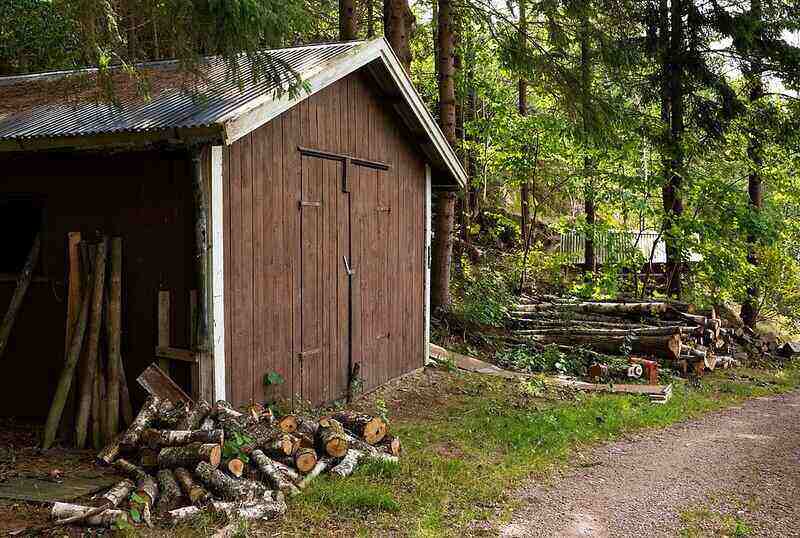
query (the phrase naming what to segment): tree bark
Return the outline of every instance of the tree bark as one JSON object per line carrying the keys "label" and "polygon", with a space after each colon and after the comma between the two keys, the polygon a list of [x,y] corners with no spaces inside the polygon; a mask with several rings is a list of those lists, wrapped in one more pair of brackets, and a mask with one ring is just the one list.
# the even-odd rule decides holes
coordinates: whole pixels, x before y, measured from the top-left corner
{"label": "tree bark", "polygon": [[[439,122],[446,139],[454,149],[457,145],[455,107],[456,100],[455,89],[455,63],[454,14],[451,0],[438,0],[437,42],[439,73]],[[439,192],[436,199],[434,230],[434,238],[432,247],[431,304],[434,311],[450,305],[451,299],[449,288],[452,254],[455,194],[451,192]]]}
{"label": "tree bark", "polygon": [[285,514],[287,507],[286,503],[281,495],[274,499],[252,501],[241,503],[215,501],[211,503],[211,509],[217,514],[225,517],[229,521],[246,520],[269,520],[276,519]]}
{"label": "tree bark", "polygon": [[110,488],[107,492],[102,495],[102,499],[113,507],[117,506],[126,500],[135,487],[134,483],[128,479],[124,479]]}
{"label": "tree bark", "polygon": [[293,496],[299,493],[299,489],[279,470],[274,461],[269,458],[260,450],[254,450],[250,455],[261,474],[268,480],[273,487],[287,495]]}
{"label": "tree bark", "polygon": [[156,508],[156,514],[164,514],[181,506],[182,502],[182,493],[178,483],[172,471],[168,469],[162,469],[158,471],[157,478],[160,494]]}
{"label": "tree bark", "polygon": [[123,458],[119,458],[114,463],[114,467],[123,474],[138,482],[140,480],[149,475],[140,467]]}
{"label": "tree bark", "polygon": [[211,412],[211,407],[207,401],[201,399],[197,401],[193,407],[191,408],[182,421],[180,421],[176,427],[179,430],[196,430]]}
{"label": "tree bark", "polygon": [[[527,177],[522,179],[520,186],[520,199],[521,219],[520,228],[522,245],[526,244],[530,231],[530,185]],[[519,33],[518,37],[520,50],[520,53],[524,54],[527,48],[527,31],[528,33],[526,0],[519,0]],[[518,109],[520,116],[524,117],[528,115],[528,85],[526,79],[522,77],[518,81]]]}
{"label": "tree bark", "polygon": [[123,450],[133,450],[138,447],[142,433],[156,421],[157,417],[160,400],[152,395],[145,403],[139,413],[124,434],[120,440],[120,444]]}
{"label": "tree bark", "polygon": [[263,498],[267,491],[266,487],[259,483],[251,480],[243,479],[235,479],[228,476],[206,462],[202,460],[195,469],[195,475],[205,484],[211,489],[213,493],[227,500],[244,502]]}
{"label": "tree bark", "polygon": [[203,504],[211,500],[211,495],[207,490],[195,482],[190,471],[185,468],[180,467],[173,470],[174,475],[183,492],[189,499],[192,504],[199,505]]}
{"label": "tree bark", "polygon": [[536,304],[532,305],[521,304],[516,307],[519,312],[548,312],[552,311],[566,313],[570,313],[575,312],[579,313],[609,315],[657,315],[665,313],[668,308],[668,304],[661,302],[611,303],[589,302],[583,302],[581,303],[555,304],[551,303]]}
{"label": "tree bark", "polygon": [[318,459],[316,451],[312,448],[306,447],[301,447],[295,452],[293,459],[295,466],[299,472],[305,474],[311,471],[317,463]]}
{"label": "tree bark", "polygon": [[349,41],[357,38],[357,25],[355,13],[355,4],[354,0],[339,0],[339,36],[341,41]]}
{"label": "tree bark", "polygon": [[681,339],[679,333],[665,336],[636,336],[627,338],[623,336],[605,336],[574,334],[561,334],[557,335],[544,335],[532,337],[533,340],[542,344],[557,344],[571,346],[584,346],[597,351],[618,354],[624,344],[630,345],[633,352],[638,354],[655,355],[671,360],[677,360],[680,354]]}
{"label": "tree bark", "polygon": [[76,420],[76,444],[78,448],[83,448],[86,443],[95,378],[98,367],[98,351],[102,312],[106,265],[107,239],[103,238],[97,245],[94,264],[94,278],[91,302],[91,316],[86,345],[85,366],[79,392],[79,402]]}
{"label": "tree bark", "polygon": [[121,347],[121,306],[122,240],[119,236],[111,239],[111,258],[109,295],[107,313],[108,371],[108,386],[106,404],[105,440],[110,440],[119,432],[120,401],[120,378],[122,374]]}
{"label": "tree bark", "polygon": [[[752,126],[748,133],[748,156],[752,163],[752,168],[748,176],[748,187],[749,203],[752,215],[757,217],[763,207],[763,183],[762,170],[764,163],[763,146],[757,126]],[[760,291],[755,279],[751,279],[747,289],[747,297],[741,308],[741,318],[745,325],[751,328],[755,327],[758,317],[758,300]],[[749,100],[752,108],[765,96],[764,82],[762,78],[763,68],[763,63],[759,59],[752,62],[746,75],[750,87]],[[763,16],[762,9],[762,0],[750,0],[750,15],[757,25],[754,33],[756,40],[761,40],[763,32],[761,28]],[[758,254],[758,248],[759,238],[755,232],[749,232],[748,237],[748,249],[747,260],[749,264],[755,268],[759,265]]]}
{"label": "tree bark", "polygon": [[336,476],[345,477],[351,475],[356,468],[359,462],[365,455],[363,452],[354,449],[350,449],[342,460],[330,470],[330,474]]}
{"label": "tree bark", "polygon": [[680,297],[682,292],[682,273],[684,268],[682,250],[677,228],[684,209],[681,190],[684,173],[684,164],[683,137],[685,128],[683,47],[685,30],[683,18],[684,10],[684,0],[672,0],[670,8],[670,23],[667,73],[668,77],[667,91],[669,107],[669,121],[667,129],[669,134],[667,167],[665,171],[665,181],[662,191],[666,254],[666,269],[668,277],[668,286],[667,291],[670,296]]}
{"label": "tree bark", "polygon": [[347,453],[348,447],[348,442],[343,430],[342,426],[336,419],[324,418],[319,421],[319,427],[317,431],[316,443],[321,452],[326,454],[334,458],[341,458]]}
{"label": "tree bark", "polygon": [[[84,289],[77,323],[73,331],[69,350],[53,399],[48,415],[44,430],[42,447],[46,450],[51,447],[55,439],[56,433],[72,383],[74,372],[81,354],[89,313],[93,289],[93,285],[87,284]],[[96,279],[90,274],[86,281],[92,282]]]}
{"label": "tree bark", "polygon": [[51,509],[51,517],[58,522],[67,519],[72,519],[72,524],[79,523],[83,525],[105,527],[110,527],[115,523],[119,521],[127,521],[127,513],[121,510],[109,509],[104,509],[59,502],[55,502]]}
{"label": "tree bark", "polygon": [[408,0],[384,0],[384,35],[397,55],[406,72],[410,74],[410,67],[412,59],[409,42],[411,29],[413,22],[413,15],[408,4]]}
{"label": "tree bark", "polygon": [[37,233],[32,246],[25,263],[17,280],[16,287],[7,311],[0,325],[0,359],[2,359],[5,350],[7,346],[8,340],[17,315],[24,299],[38,261],[41,243],[40,234]]}
{"label": "tree bark", "polygon": [[164,448],[158,453],[158,464],[159,468],[195,467],[199,462],[204,462],[215,468],[218,466],[221,460],[221,446],[218,444],[206,443],[193,443],[185,446],[175,446]]}
{"label": "tree bark", "polygon": [[352,411],[342,411],[331,416],[345,428],[372,445],[379,443],[385,436],[387,432],[387,426],[384,420],[379,417],[375,417],[364,413],[360,413]]}
{"label": "tree bark", "polygon": [[305,489],[313,480],[328,468],[333,460],[329,458],[321,458],[316,464],[303,478],[296,486],[301,490]]}
{"label": "tree bark", "polygon": [[215,444],[220,445],[224,445],[224,431],[220,429],[210,430],[211,431],[201,430],[165,430],[147,429],[142,433],[141,442],[152,448],[172,447],[186,445],[193,443]]}

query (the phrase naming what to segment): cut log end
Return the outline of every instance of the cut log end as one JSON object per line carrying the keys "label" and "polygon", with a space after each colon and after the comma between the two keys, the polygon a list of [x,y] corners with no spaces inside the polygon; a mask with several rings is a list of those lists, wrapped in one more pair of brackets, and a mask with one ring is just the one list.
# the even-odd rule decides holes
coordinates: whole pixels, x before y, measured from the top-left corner
{"label": "cut log end", "polygon": [[294,457],[294,463],[297,470],[304,474],[309,473],[315,466],[318,460],[317,455],[315,450],[310,448],[299,448]]}
{"label": "cut log end", "polygon": [[387,425],[383,420],[377,417],[373,417],[364,427],[363,438],[369,443],[374,445],[380,442],[385,436],[387,432]]}
{"label": "cut log end", "polygon": [[292,415],[286,415],[277,422],[278,428],[285,433],[291,434],[297,431],[298,427],[298,421],[296,416]]}
{"label": "cut log end", "polygon": [[237,478],[241,478],[244,474],[245,466],[244,462],[238,458],[233,458],[227,462],[227,468],[230,473]]}

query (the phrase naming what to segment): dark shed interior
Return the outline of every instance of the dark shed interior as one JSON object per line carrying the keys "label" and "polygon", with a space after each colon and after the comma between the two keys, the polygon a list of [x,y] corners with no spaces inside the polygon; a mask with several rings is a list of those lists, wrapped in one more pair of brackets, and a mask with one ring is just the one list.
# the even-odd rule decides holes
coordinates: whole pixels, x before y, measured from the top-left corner
{"label": "dark shed interior", "polygon": [[[0,379],[0,415],[38,419],[45,418],[64,362],[68,263],[67,233],[80,232],[84,240],[95,240],[100,234],[123,237],[122,310],[122,360],[135,407],[143,400],[143,393],[136,385],[135,378],[155,357],[158,289],[171,290],[171,345],[189,347],[189,295],[193,280],[192,250],[193,246],[191,168],[185,152],[143,151],[110,154],[98,152],[45,152],[21,154],[0,154],[0,221],[4,252],[0,259],[0,311],[5,312],[15,288],[15,276],[24,262],[37,230],[41,232],[42,248],[34,277],[12,330],[6,353],[2,359],[5,374]],[[188,366],[173,361],[171,374],[188,389]]]}

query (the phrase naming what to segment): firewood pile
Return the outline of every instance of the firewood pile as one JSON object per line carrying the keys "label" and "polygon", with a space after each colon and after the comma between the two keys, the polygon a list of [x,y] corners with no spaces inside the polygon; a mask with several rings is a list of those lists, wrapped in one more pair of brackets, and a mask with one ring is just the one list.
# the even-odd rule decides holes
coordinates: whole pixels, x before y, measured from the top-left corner
{"label": "firewood pile", "polygon": [[[737,366],[752,356],[774,353],[779,344],[739,324],[720,318],[715,310],[697,311],[689,304],[669,301],[612,301],[604,302],[582,301],[554,296],[525,297],[511,312],[515,338],[536,345],[556,345],[570,348],[579,347],[611,355],[632,355],[650,358],[686,374],[701,375],[704,371]],[[627,370],[635,377],[643,372],[641,367]]]}
{"label": "firewood pile", "polygon": [[97,506],[80,506],[55,502],[51,514],[58,524],[71,523],[98,526],[110,526],[121,521],[150,524],[157,520],[175,524],[192,518],[207,509],[227,519],[273,519],[285,514],[287,498],[297,495],[316,477],[323,473],[342,477],[351,475],[361,461],[378,460],[397,462],[401,447],[399,438],[387,434],[387,425],[380,417],[345,410],[319,419],[290,414],[277,419],[268,408],[256,404],[243,411],[234,409],[224,400],[212,406],[205,401],[177,403],[151,395],[126,431],[105,447],[97,456],[101,464],[114,466],[125,478],[100,497]]}

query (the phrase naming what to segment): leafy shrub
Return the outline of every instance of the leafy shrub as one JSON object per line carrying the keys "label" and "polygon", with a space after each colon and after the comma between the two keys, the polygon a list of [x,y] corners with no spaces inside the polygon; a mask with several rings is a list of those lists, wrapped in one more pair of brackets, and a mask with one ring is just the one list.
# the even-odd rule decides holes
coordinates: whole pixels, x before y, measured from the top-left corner
{"label": "leafy shrub", "polygon": [[532,353],[525,347],[515,347],[497,354],[495,358],[498,363],[507,368],[534,373],[555,372],[567,375],[577,375],[583,373],[584,367],[583,362],[579,357],[563,353],[554,345],[548,345],[539,353]]}
{"label": "leafy shrub", "polygon": [[483,268],[473,279],[468,277],[464,284],[464,293],[461,302],[455,305],[455,312],[469,322],[486,325],[503,326],[507,320],[510,308],[514,297],[504,276],[501,272]]}

